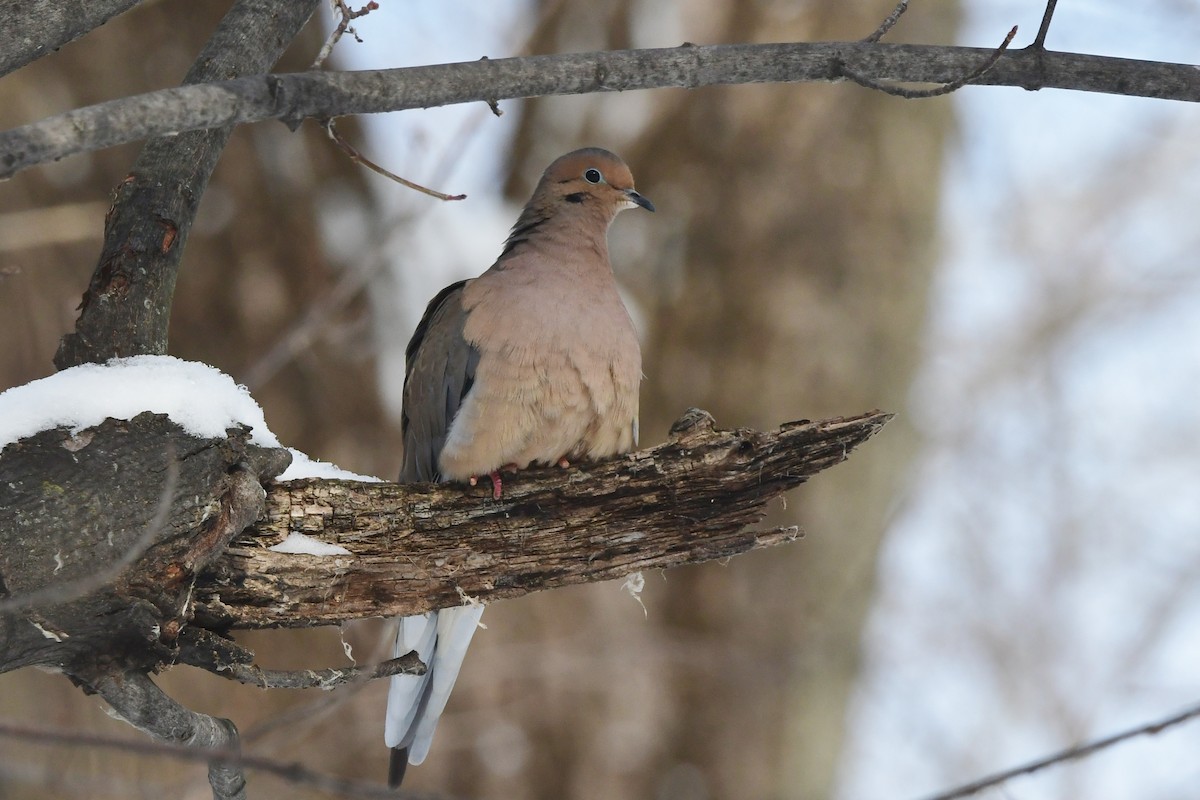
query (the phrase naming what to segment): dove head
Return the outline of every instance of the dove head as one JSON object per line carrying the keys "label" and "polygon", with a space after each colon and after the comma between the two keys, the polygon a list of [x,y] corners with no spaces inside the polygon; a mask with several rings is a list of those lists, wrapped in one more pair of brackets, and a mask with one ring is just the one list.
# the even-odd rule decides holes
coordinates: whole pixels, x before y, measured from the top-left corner
{"label": "dove head", "polygon": [[573,206],[581,211],[600,214],[610,221],[623,209],[638,206],[654,212],[653,204],[634,189],[633,177],[627,165],[615,154],[600,148],[584,148],[567,154],[554,161],[545,171],[535,191],[531,204],[551,206],[559,213],[569,213]]}

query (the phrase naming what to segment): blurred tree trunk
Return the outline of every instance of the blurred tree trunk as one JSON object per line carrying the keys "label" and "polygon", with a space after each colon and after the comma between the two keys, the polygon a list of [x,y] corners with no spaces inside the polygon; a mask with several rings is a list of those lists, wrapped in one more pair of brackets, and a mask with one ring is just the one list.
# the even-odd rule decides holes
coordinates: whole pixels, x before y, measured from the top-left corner
{"label": "blurred tree trunk", "polygon": [[[331,146],[315,125],[307,124],[295,133],[276,123],[237,129],[218,165],[188,243],[173,307],[170,348],[173,355],[214,364],[243,381],[253,366],[342,276],[326,253],[320,225],[329,196],[363,221],[374,216],[362,172]],[[140,144],[75,157],[16,176],[0,193],[0,390],[52,373],[52,355],[62,334],[73,328],[77,305],[97,261],[110,192],[132,166]],[[165,0],[143,5],[0,82],[0,122],[6,128],[78,106],[177,84],[230,4]],[[370,351],[354,335],[358,306],[333,315],[333,327],[321,328],[301,354],[253,391],[282,441],[359,471],[394,472],[400,447],[379,408]],[[202,767],[168,760],[138,760],[101,751],[48,749],[7,741],[0,748],[0,797],[211,797]],[[0,715],[123,736],[137,735],[104,716],[101,702],[86,698],[61,677],[25,670],[0,677]],[[234,718],[243,727],[305,697],[297,693],[266,695],[184,667],[158,678],[184,704]],[[263,663],[309,666],[344,662],[336,630],[260,636]],[[278,68],[306,69],[324,40],[318,25],[311,24]],[[379,748],[378,771],[384,770],[380,730],[362,725],[363,746],[328,753],[327,759],[358,760],[368,741]],[[252,797],[283,796],[255,778]],[[270,754],[261,740],[250,746]]]}
{"label": "blurred tree trunk", "polygon": [[[903,413],[919,353],[934,254],[943,146],[953,119],[947,100],[912,103],[846,86],[748,86],[650,94],[558,98],[528,103],[515,144],[510,193],[522,201],[543,165],[568,148],[593,144],[613,148],[630,162],[640,187],[660,208],[656,216],[623,215],[612,237],[619,278],[633,290],[646,320],[642,444],[662,439],[671,420],[692,404],[710,410],[721,426],[767,426],[796,417],[817,418],[879,407]],[[505,713],[528,735],[533,766],[514,777],[453,784],[464,795],[492,797],[823,798],[833,792],[847,706],[859,666],[859,638],[873,591],[875,556],[916,445],[901,417],[869,453],[803,487],[772,522],[799,522],[808,538],[789,548],[647,578],[648,618],[616,588],[594,587],[497,607],[478,649],[545,635],[526,685],[510,687],[517,697],[541,697],[525,709],[515,696]],[[859,39],[872,31],[892,6],[843,2],[678,4],[682,22],[668,36],[654,26],[660,4],[610,0],[598,3],[546,3],[533,53],[706,42]],[[953,41],[957,6],[943,2],[935,14],[914,7],[891,36],[900,40]],[[499,661],[475,651],[471,659]]]}

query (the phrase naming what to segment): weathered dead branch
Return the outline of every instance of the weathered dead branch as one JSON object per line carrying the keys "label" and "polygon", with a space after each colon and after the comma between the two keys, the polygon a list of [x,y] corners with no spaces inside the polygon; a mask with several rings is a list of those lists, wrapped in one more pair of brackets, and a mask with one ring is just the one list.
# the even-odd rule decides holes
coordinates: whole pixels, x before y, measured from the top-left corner
{"label": "weathered dead branch", "polygon": [[[504,499],[491,501],[489,487],[376,484],[311,479],[277,485],[269,490],[267,518],[237,540],[195,587],[196,616],[207,627],[288,627],[332,624],[368,616],[408,614],[475,601],[487,602],[566,585],[624,577],[636,571],[712,560],[794,540],[800,533],[792,528],[758,531],[744,529],[762,519],[771,500],[818,472],[843,461],[851,450],[879,430],[891,415],[876,412],[845,419],[789,423],[771,432],[714,430],[710,415],[694,409],[677,424],[668,443],[601,464],[523,472],[507,481]],[[313,557],[269,551],[291,531],[303,532],[350,549],[352,556]]]}

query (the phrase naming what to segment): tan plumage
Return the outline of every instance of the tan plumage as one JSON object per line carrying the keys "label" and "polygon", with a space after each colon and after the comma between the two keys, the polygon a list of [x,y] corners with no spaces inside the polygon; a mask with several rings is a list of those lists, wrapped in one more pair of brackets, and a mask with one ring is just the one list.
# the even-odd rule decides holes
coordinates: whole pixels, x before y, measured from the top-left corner
{"label": "tan plumage", "polygon": [[[449,286],[431,301],[408,347],[402,426],[406,447],[400,481],[459,481],[492,474],[503,467],[598,459],[628,451],[636,444],[641,355],[633,325],[617,291],[608,255],[607,229],[620,210],[638,205],[653,211],[653,205],[635,191],[630,169],[613,153],[589,147],[560,157],[547,168],[494,265],[479,277]],[[421,763],[481,611],[468,607],[403,620],[397,655],[426,642],[431,650],[421,656],[431,668],[424,678],[393,677],[386,736],[389,746],[407,749],[410,763]],[[439,662],[439,655],[455,652],[456,663]]]}

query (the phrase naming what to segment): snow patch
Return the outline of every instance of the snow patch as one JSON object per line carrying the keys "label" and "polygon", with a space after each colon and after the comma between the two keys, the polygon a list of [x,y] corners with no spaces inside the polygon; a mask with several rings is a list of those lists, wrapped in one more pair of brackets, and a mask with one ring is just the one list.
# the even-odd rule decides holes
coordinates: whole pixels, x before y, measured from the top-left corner
{"label": "snow patch", "polygon": [[351,551],[339,545],[333,544],[296,532],[290,532],[284,541],[269,548],[270,551],[292,554],[301,554],[322,557],[336,555],[352,555]]}
{"label": "snow patch", "polygon": [[267,427],[262,409],[246,390],[229,376],[208,365],[167,356],[138,356],[124,359],[114,359],[102,365],[90,364],[73,367],[0,393],[0,448],[44,430],[67,426],[73,433],[100,424],[105,418],[130,419],[145,411],[165,414],[191,435],[204,438],[223,437],[227,428],[239,423],[251,427],[253,443],[269,448],[281,445]]}
{"label": "snow patch", "polygon": [[[251,428],[251,442],[262,447],[282,447],[278,439],[267,427],[263,411],[246,388],[221,371],[209,365],[166,356],[147,355],[77,366],[0,393],[0,448],[39,432],[67,426],[74,436],[63,445],[72,452],[85,448],[91,441],[90,435],[77,436],[81,430],[101,424],[106,418],[130,419],[145,411],[166,415],[188,433],[201,438],[224,438],[226,429],[241,424]],[[305,478],[327,478],[380,483],[380,478],[355,474],[292,449],[293,462],[278,480]]]}
{"label": "snow patch", "polygon": [[341,468],[331,463],[315,460],[300,451],[289,448],[293,458],[291,465],[275,480],[280,481],[287,481],[308,478],[337,479],[350,481],[369,482],[383,482],[381,478],[358,474]]}

